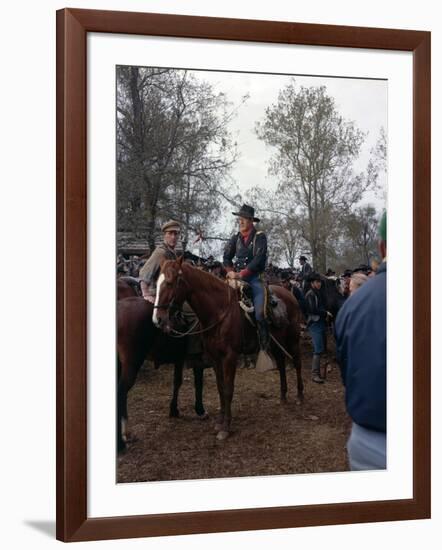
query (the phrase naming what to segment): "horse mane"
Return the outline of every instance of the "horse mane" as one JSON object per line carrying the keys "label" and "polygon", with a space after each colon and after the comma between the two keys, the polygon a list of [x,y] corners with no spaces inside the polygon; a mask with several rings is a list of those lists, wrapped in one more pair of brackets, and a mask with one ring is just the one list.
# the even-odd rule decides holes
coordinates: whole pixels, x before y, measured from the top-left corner
{"label": "horse mane", "polygon": [[193,266],[188,263],[183,262],[182,267],[183,271],[190,270],[193,274],[198,276],[203,279],[206,284],[208,290],[219,291],[228,288],[230,293],[230,286],[226,284],[226,282],[209,272],[204,271]]}

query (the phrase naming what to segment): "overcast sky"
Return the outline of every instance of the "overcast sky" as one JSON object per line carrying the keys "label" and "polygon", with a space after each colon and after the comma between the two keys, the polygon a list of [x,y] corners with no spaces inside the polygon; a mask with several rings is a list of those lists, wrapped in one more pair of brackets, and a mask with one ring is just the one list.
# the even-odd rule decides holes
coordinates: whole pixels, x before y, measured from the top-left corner
{"label": "overcast sky", "polygon": [[[236,106],[240,105],[245,94],[249,94],[249,99],[239,108],[238,115],[230,124],[230,128],[238,145],[240,157],[232,170],[231,175],[241,194],[258,184],[270,190],[275,190],[278,182],[276,178],[268,175],[268,161],[274,152],[273,148],[266,147],[263,141],[259,140],[254,132],[255,122],[264,120],[265,108],[277,102],[278,92],[294,77],[298,86],[326,86],[328,94],[335,99],[337,109],[344,119],[354,121],[357,127],[367,134],[359,159],[354,166],[356,172],[365,171],[370,155],[370,151],[375,145],[383,126],[387,131],[387,80],[377,80],[321,77],[209,71],[189,71],[197,78],[211,83],[216,91],[225,93],[228,99]],[[384,206],[382,195],[367,192],[360,204],[371,203],[381,210]],[[230,226],[228,218],[231,214],[229,210],[219,223]],[[386,176],[381,176],[380,182],[382,187],[386,187]]]}
{"label": "overcast sky", "polygon": [[237,136],[241,157],[231,173],[242,191],[258,184],[273,187],[277,182],[267,175],[267,161],[272,153],[272,149],[266,147],[263,141],[259,140],[254,132],[255,121],[263,120],[266,106],[276,103],[279,90],[285,86],[294,77],[298,86],[326,86],[328,94],[335,99],[338,111],[345,119],[354,121],[359,128],[368,134],[358,162],[354,168],[364,170],[367,164],[370,150],[376,143],[382,125],[386,130],[387,122],[387,82],[379,80],[332,78],[241,73],[229,73],[202,71],[192,71],[194,75],[211,83],[216,90],[225,92],[229,100],[238,105],[247,92],[251,97],[240,109],[237,117],[231,124],[231,129]]}

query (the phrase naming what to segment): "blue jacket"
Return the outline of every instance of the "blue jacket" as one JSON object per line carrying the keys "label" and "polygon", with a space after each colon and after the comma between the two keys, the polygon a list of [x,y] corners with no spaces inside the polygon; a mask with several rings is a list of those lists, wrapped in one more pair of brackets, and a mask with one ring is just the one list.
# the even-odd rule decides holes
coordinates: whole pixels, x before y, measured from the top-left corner
{"label": "blue jacket", "polygon": [[346,390],[346,402],[347,412],[356,423],[366,428],[386,433],[386,297],[387,267],[384,261],[379,268],[376,275],[368,281],[351,296],[347,300],[337,315],[335,326],[337,351],[338,360],[340,364],[342,377]]}
{"label": "blue jacket", "polygon": [[[227,243],[224,251],[223,262],[224,266],[229,267],[234,267],[238,271],[246,268],[255,274],[263,272],[265,270],[267,258],[267,242],[266,235],[261,231],[256,231],[256,228],[253,228],[246,243],[240,233],[238,233],[232,236]],[[236,258],[235,262],[232,261]]]}

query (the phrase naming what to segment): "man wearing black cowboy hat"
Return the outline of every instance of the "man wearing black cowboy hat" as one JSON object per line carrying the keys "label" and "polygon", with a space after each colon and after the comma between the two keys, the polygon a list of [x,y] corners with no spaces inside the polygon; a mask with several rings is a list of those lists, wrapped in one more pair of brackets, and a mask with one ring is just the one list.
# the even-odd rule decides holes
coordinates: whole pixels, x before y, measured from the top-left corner
{"label": "man wearing black cowboy hat", "polygon": [[[265,291],[263,273],[266,267],[267,255],[267,239],[264,232],[255,230],[254,222],[260,221],[255,215],[254,208],[244,203],[239,212],[232,212],[232,214],[239,217],[239,232],[231,237],[224,250],[223,262],[227,273],[227,277],[233,279],[242,279],[251,285],[253,296],[253,301],[258,329],[259,342],[261,351],[266,355],[265,363],[269,366],[258,370],[272,370],[271,362],[267,361],[267,352],[270,342],[270,335],[267,321],[265,317]],[[258,364],[263,365],[265,361],[258,360]]]}
{"label": "man wearing black cowboy hat", "polygon": [[319,383],[325,382],[321,375],[320,368],[320,357],[324,350],[324,335],[326,328],[325,321],[328,314],[320,291],[322,283],[321,276],[317,273],[311,273],[308,279],[311,286],[305,297],[307,316],[307,327],[312,339],[313,346],[312,369],[312,381]]}
{"label": "man wearing black cowboy hat", "polygon": [[302,254],[299,258],[299,261],[301,266],[300,275],[302,279],[303,283],[303,289],[305,293],[305,290],[306,292],[308,279],[310,275],[313,271],[311,266],[308,262],[306,257]]}

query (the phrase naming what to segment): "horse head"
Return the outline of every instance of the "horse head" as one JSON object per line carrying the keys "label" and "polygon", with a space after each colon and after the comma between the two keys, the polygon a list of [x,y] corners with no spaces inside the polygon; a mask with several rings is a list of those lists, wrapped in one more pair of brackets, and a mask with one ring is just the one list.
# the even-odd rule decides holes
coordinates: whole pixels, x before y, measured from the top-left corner
{"label": "horse head", "polygon": [[157,327],[162,328],[165,332],[169,332],[171,328],[170,312],[177,306],[181,306],[185,300],[186,296],[187,288],[186,284],[183,278],[183,256],[177,260],[167,260],[162,263],[159,277],[157,281],[157,285],[156,296],[153,313],[153,321]]}

